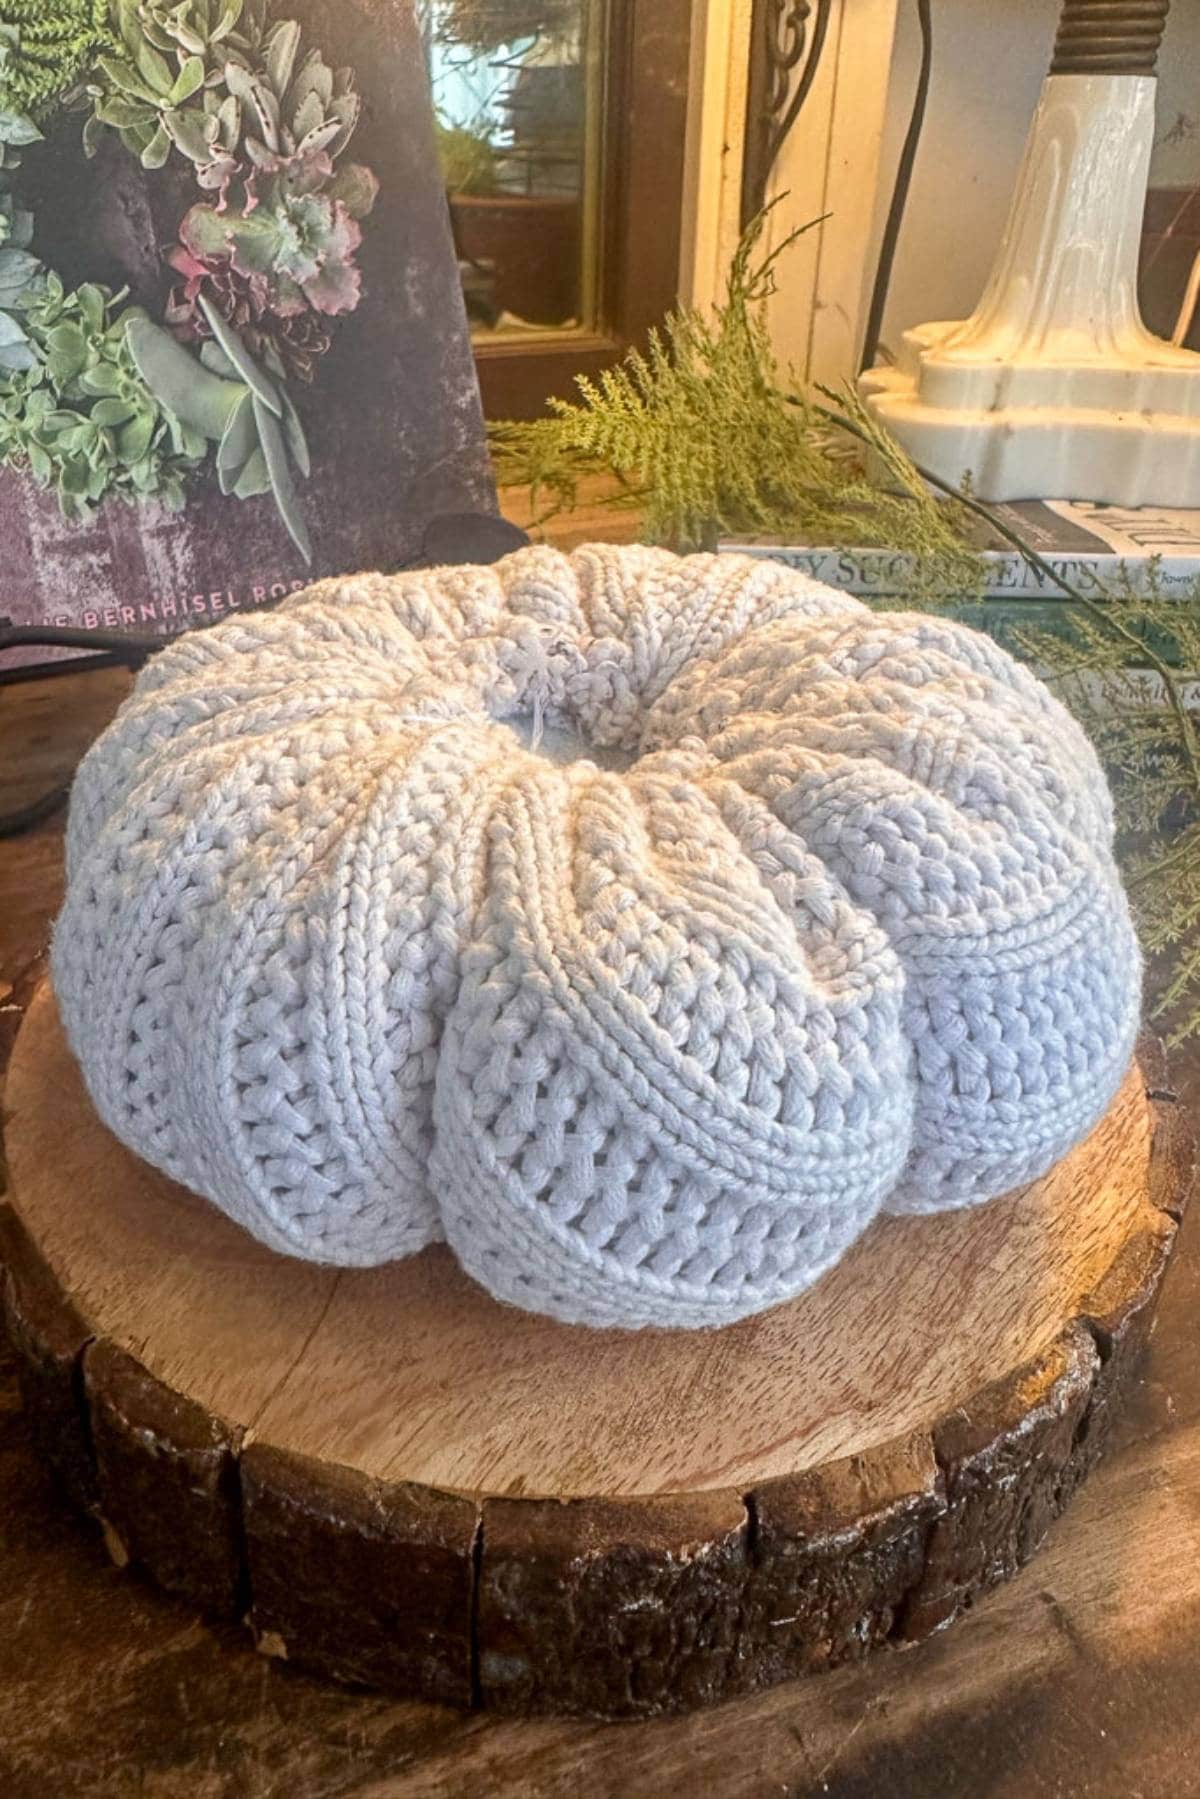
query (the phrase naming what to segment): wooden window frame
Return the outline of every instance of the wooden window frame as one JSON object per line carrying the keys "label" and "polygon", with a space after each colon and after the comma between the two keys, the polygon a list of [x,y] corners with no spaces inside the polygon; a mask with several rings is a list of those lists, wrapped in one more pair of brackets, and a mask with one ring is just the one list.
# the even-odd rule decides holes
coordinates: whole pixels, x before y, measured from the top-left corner
{"label": "wooden window frame", "polygon": [[651,326],[659,322],[677,301],[685,166],[689,50],[692,0],[612,0],[602,92],[600,326],[593,330],[474,342],[485,415],[490,419],[537,417],[552,394],[572,398],[576,374],[595,375],[621,358],[629,347],[644,344]]}

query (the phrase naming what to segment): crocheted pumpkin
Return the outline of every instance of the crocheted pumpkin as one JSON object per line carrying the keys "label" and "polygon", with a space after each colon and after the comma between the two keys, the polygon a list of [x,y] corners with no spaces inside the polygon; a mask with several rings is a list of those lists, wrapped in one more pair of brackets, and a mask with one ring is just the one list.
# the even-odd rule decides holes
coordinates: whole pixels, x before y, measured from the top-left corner
{"label": "crocheted pumpkin", "polygon": [[[983,636],[929,616],[884,615],[772,562],[594,546],[569,555],[532,547],[493,567],[362,576],[318,584],[271,615],[236,618],[166,647],[82,766],[71,803],[68,898],[54,938],[53,977],[72,1042],[101,1116],[128,1145],[281,1251],[335,1264],[379,1264],[446,1237],[464,1267],[501,1300],[589,1325],[720,1325],[795,1295],[832,1264],[878,1212],[971,1205],[1040,1175],[1103,1115],[1129,1063],[1138,1017],[1140,959],[1111,854],[1111,802],[1092,749],[1048,690]],[[538,741],[544,728],[578,733],[591,759],[557,762]]]}

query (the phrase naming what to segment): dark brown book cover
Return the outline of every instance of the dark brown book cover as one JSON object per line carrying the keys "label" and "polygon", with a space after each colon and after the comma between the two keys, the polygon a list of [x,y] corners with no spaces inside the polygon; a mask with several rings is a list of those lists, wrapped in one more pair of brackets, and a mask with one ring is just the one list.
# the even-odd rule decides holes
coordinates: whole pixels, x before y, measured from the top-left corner
{"label": "dark brown book cover", "polygon": [[[296,548],[270,493],[242,500],[219,492],[214,454],[186,481],[184,510],[173,513],[160,502],[105,500],[87,522],[65,518],[55,493],[39,488],[27,469],[0,468],[0,613],[18,624],[62,624],[170,632],[272,599],[327,574],[404,565],[418,556],[425,526],[437,515],[495,510],[474,368],[434,142],[424,56],[411,0],[277,0],[267,17],[301,25],[301,56],[312,45],[331,67],[351,66],[363,106],[346,158],[370,169],[379,186],[353,258],[362,277],[354,308],[324,320],[331,346],[311,365],[311,381],[289,377],[284,385],[299,415],[311,455],[311,474],[295,486],[311,545],[311,563]],[[160,324],[184,283],[167,259],[190,207],[219,200],[198,188],[194,167],[180,154],[147,172],[112,129],[99,133],[96,155],[84,156],[82,111],[63,109],[45,124],[45,139],[21,150],[21,164],[6,184],[35,217],[30,250],[70,288],[89,281],[123,289]],[[0,652],[0,673],[45,658],[44,651]]]}

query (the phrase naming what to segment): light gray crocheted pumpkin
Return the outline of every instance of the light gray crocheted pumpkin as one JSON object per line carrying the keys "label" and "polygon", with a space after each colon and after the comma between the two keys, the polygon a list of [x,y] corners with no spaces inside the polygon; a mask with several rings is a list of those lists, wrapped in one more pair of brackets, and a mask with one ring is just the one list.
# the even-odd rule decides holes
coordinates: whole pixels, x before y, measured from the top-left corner
{"label": "light gray crocheted pumpkin", "polygon": [[[595,546],[570,555],[532,547],[496,566],[326,581],[270,615],[235,619],[167,647],[82,765],[71,804],[68,898],[54,938],[53,973],[70,1038],[101,1116],[127,1144],[281,1251],[335,1264],[383,1263],[446,1237],[465,1268],[499,1298],[573,1322],[620,1325],[720,1325],[795,1295],[835,1261],[880,1209],[929,1210],[975,1203],[1040,1175],[1103,1115],[1129,1062],[1138,1018],[1140,960],[1112,857],[1110,800],[1092,749],[1048,691],[984,637],[927,616],[885,615],[770,562]],[[578,732],[595,758],[560,763],[537,746],[543,728]]]}

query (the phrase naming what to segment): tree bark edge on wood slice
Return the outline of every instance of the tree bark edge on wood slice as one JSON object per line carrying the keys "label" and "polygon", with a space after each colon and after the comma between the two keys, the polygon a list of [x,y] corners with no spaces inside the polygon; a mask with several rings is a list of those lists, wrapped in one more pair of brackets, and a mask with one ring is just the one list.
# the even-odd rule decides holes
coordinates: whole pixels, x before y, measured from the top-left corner
{"label": "tree bark edge on wood slice", "polygon": [[92,1332],[59,1288],[8,1205],[0,1202],[0,1290],[5,1330],[17,1360],[21,1396],[36,1450],[63,1491],[85,1513],[98,1511],[98,1489],[82,1372],[84,1351],[92,1340]]}
{"label": "tree bark edge on wood slice", "polygon": [[1095,1460],[1153,1325],[1154,1305],[1192,1179],[1195,1146],[1157,1046],[1147,1041],[1139,1052],[1154,1124],[1147,1176],[1152,1213],[1052,1345],[920,1432],[754,1487],[628,1498],[476,1497],[380,1478],[256,1441],[243,1427],[212,1417],[94,1332],[63,1293],[12,1207],[0,1206],[6,1324],[17,1356],[26,1409],[39,1451],[72,1499],[104,1524],[110,1549],[210,1614],[245,1618],[259,1649],[329,1675],[458,1706],[627,1718],[688,1709],[920,1638],[943,1625],[1026,1562]]}

